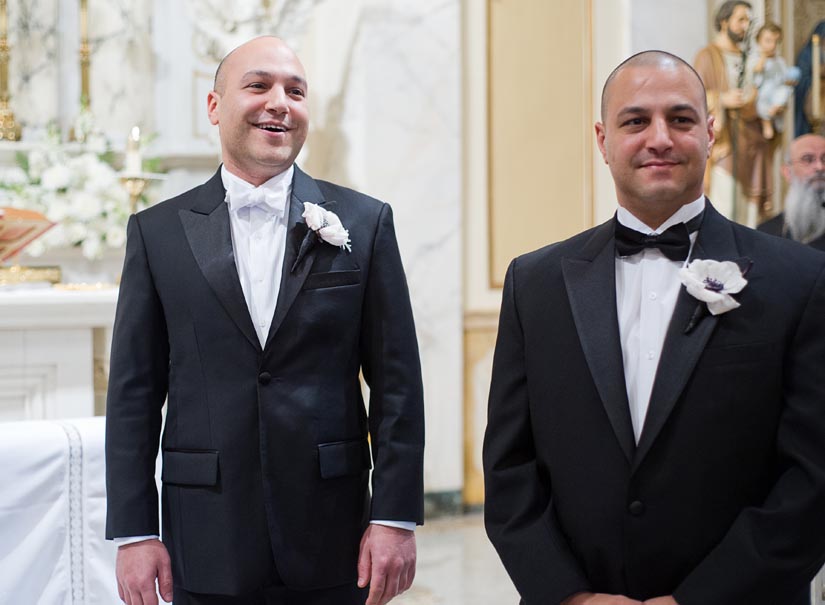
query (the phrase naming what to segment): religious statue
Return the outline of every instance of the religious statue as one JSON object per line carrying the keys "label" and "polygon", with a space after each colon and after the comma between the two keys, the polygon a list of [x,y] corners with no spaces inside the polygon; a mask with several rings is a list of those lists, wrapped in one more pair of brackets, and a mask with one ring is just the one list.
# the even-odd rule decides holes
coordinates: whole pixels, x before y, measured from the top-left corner
{"label": "religious statue", "polygon": [[764,136],[761,120],[756,109],[756,90],[753,80],[753,67],[748,65],[751,21],[751,4],[742,0],[728,0],[720,6],[715,16],[716,37],[709,45],[699,51],[693,63],[706,88],[709,110],[715,119],[714,126],[716,138],[705,177],[705,191],[722,213],[738,222],[755,227],[761,217],[768,214],[773,189],[772,166],[773,142]]}
{"label": "religious statue", "polygon": [[793,86],[799,81],[800,71],[796,66],[788,67],[783,59],[777,52],[783,36],[782,28],[777,24],[768,22],[759,29],[756,36],[759,55],[753,67],[754,81],[757,88],[756,110],[762,122],[763,137],[772,140],[777,132],[782,132],[784,128],[783,121],[784,112],[793,92]]}

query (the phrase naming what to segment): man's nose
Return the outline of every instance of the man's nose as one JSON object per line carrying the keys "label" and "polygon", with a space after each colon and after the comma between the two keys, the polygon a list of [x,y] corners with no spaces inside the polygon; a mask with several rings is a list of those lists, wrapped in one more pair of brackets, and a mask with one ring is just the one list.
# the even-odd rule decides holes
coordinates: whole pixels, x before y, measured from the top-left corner
{"label": "man's nose", "polygon": [[269,92],[267,97],[266,110],[278,113],[288,113],[288,108],[287,97],[284,90],[274,87]]}
{"label": "man's nose", "polygon": [[648,131],[648,147],[657,151],[663,151],[672,147],[672,142],[670,129],[665,119],[661,118],[657,119],[652,119]]}

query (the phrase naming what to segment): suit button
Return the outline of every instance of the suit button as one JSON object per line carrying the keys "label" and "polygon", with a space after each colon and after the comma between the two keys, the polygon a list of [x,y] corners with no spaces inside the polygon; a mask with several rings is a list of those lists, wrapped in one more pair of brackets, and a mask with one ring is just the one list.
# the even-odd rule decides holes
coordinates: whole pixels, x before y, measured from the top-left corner
{"label": "suit button", "polygon": [[631,503],[628,508],[630,514],[637,517],[642,515],[645,511],[645,506],[643,502],[636,500]]}
{"label": "suit button", "polygon": [[261,372],[258,377],[258,380],[260,384],[265,385],[269,384],[271,381],[272,377],[270,373],[268,372]]}

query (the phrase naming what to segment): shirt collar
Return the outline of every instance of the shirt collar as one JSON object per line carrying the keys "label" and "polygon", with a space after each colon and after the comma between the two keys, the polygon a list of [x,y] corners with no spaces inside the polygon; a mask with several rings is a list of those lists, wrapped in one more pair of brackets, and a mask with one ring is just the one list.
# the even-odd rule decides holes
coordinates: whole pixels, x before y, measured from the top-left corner
{"label": "shirt collar", "polygon": [[692,202],[682,206],[669,218],[660,226],[656,229],[651,228],[633,215],[630,211],[619,205],[616,215],[617,220],[624,226],[644,234],[649,234],[656,233],[660,234],[670,227],[683,222],[686,223],[703,212],[705,208],[705,198],[704,194]]}
{"label": "shirt collar", "polygon": [[225,200],[229,205],[230,211],[233,211],[232,198],[250,191],[256,189],[264,189],[286,199],[289,197],[294,173],[294,163],[285,171],[272,177],[256,188],[250,183],[230,172],[225,165],[221,165],[221,177],[226,193]]}

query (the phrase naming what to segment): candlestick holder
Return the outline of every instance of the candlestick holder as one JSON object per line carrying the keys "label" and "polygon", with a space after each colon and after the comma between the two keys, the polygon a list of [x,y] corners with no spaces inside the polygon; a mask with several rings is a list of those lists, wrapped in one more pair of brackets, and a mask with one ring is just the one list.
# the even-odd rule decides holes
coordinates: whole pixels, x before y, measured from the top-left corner
{"label": "candlestick holder", "polygon": [[9,105],[10,98],[8,73],[10,60],[10,46],[8,42],[7,0],[0,0],[0,140],[16,141],[20,140],[21,130]]}
{"label": "candlestick holder", "polygon": [[16,121],[15,117],[9,105],[7,94],[0,96],[0,140],[13,141],[19,141],[21,137],[21,127]]}
{"label": "candlestick holder", "polygon": [[165,179],[165,175],[157,173],[142,173],[122,172],[120,175],[120,179],[130,198],[129,205],[131,215],[137,212],[137,204],[147,185],[151,181],[160,181]]}

